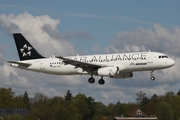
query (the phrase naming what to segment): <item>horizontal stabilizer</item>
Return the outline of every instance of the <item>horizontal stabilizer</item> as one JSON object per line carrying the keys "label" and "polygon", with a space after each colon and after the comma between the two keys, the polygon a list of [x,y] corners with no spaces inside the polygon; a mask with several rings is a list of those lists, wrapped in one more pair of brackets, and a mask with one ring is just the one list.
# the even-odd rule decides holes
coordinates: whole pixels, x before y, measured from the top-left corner
{"label": "horizontal stabilizer", "polygon": [[25,63],[18,61],[5,61],[13,64],[21,65],[20,66],[28,67],[32,64],[30,63]]}

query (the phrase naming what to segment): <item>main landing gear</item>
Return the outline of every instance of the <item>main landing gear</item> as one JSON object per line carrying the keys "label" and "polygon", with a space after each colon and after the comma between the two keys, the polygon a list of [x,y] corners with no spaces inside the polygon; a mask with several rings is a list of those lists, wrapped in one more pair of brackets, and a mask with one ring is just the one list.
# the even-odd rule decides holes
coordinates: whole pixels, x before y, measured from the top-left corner
{"label": "main landing gear", "polygon": [[153,72],[155,71],[150,71],[151,79],[153,82],[155,79]]}
{"label": "main landing gear", "polygon": [[101,79],[97,82],[101,85],[103,85],[105,82],[103,78],[103,76],[101,76]]}
{"label": "main landing gear", "polygon": [[95,79],[91,76],[88,80],[89,83],[94,83],[95,81]]}
{"label": "main landing gear", "polygon": [[[101,76],[101,79],[97,82],[101,85],[103,85],[105,82],[103,78],[103,76]],[[95,80],[92,75],[88,80],[89,83],[94,83],[95,81]]]}

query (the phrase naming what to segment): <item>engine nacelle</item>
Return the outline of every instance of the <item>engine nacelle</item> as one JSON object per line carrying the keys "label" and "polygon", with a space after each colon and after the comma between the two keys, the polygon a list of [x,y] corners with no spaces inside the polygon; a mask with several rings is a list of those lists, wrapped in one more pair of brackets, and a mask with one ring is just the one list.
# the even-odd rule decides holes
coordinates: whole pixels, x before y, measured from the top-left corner
{"label": "engine nacelle", "polygon": [[124,69],[125,71],[125,66],[123,65],[115,65],[117,66],[112,66],[100,68],[95,72],[95,75],[104,76],[112,76],[119,75]]}
{"label": "engine nacelle", "polygon": [[117,72],[118,68],[116,67],[105,67],[103,68],[99,68],[96,72],[95,74],[97,75],[104,76],[114,76],[118,71]]}
{"label": "engine nacelle", "polygon": [[118,75],[110,76],[110,78],[122,79],[125,78],[132,78],[133,77],[133,73],[131,72],[124,72],[126,73],[121,73]]}

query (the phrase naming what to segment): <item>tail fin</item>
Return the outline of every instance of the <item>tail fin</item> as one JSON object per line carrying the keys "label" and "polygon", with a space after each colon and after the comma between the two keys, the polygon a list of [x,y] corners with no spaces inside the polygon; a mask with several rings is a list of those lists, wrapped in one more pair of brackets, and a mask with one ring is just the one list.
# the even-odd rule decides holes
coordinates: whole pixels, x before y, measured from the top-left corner
{"label": "tail fin", "polygon": [[24,37],[21,33],[15,33],[13,34],[16,45],[18,51],[19,57],[21,61],[24,60],[36,59],[45,58],[39,54],[28,41]]}

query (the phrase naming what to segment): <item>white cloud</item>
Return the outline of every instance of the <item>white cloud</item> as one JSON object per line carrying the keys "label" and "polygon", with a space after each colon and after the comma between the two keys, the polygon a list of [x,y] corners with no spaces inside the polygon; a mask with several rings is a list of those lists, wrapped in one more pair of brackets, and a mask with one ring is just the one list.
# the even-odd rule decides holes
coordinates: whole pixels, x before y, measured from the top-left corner
{"label": "white cloud", "polygon": [[167,53],[172,56],[175,56],[180,55],[179,49],[180,45],[180,29],[179,27],[175,27],[171,29],[165,28],[161,26],[158,24],[154,24],[152,28],[153,29],[145,29],[140,27],[135,31],[131,32],[127,31],[124,31],[116,33],[111,45],[106,48],[107,52],[111,53],[114,52],[125,52],[144,51],[149,51],[147,50],[163,52]]}
{"label": "white cloud", "polygon": [[[60,38],[54,36],[59,36],[57,27],[60,23],[61,22],[57,19],[53,19],[49,17],[51,16],[46,15],[40,16],[34,16],[26,12],[22,14],[20,14],[16,16],[12,14],[8,15],[2,14],[4,15],[0,15],[0,29],[1,29],[7,33],[7,34],[12,35],[12,33],[16,33],[19,32],[23,34],[33,45],[37,49],[42,53],[47,56],[50,56],[51,54],[64,55],[70,55],[75,54],[75,50],[72,44],[70,44],[67,40],[61,39]],[[50,29],[47,33],[46,29]]]}

